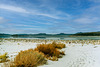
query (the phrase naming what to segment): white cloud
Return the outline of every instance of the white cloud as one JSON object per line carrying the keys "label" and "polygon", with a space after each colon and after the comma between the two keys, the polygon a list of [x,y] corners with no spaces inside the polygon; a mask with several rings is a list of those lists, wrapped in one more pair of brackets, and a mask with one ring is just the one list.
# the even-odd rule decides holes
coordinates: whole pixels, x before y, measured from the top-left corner
{"label": "white cloud", "polygon": [[34,28],[38,28],[39,26],[30,25],[22,24],[11,24],[14,26],[22,27],[26,28],[24,27]]}
{"label": "white cloud", "polygon": [[83,24],[87,24],[96,22],[98,19],[99,18],[93,17],[95,18],[83,17],[81,18],[75,19],[74,22]]}
{"label": "white cloud", "polygon": [[[52,18],[57,19],[62,19],[65,18],[58,15],[63,15],[67,17],[66,18],[70,16],[71,15],[58,11],[54,10],[55,13],[46,13],[37,9],[28,10],[21,7],[14,6],[10,5],[1,4],[0,7],[0,9],[4,9],[7,10],[21,13],[25,13],[33,15],[38,15]],[[51,9],[51,11],[52,11],[52,10]],[[59,14],[59,13],[60,13],[61,14]]]}
{"label": "white cloud", "polygon": [[2,18],[4,17],[0,17],[0,20],[4,19]]}
{"label": "white cloud", "polygon": [[52,23],[48,22],[38,22],[36,23],[48,25],[52,25]]}
{"label": "white cloud", "polygon": [[2,5],[1,3],[0,8],[3,9],[4,9],[17,12],[26,13],[30,13],[28,11],[20,7],[13,6],[7,5]]}
{"label": "white cloud", "polygon": [[3,23],[8,21],[10,20],[5,19],[2,17],[0,17],[0,23]]}
{"label": "white cloud", "polygon": [[43,14],[41,13],[36,15],[41,15],[53,18],[58,19],[60,18],[57,16],[52,15],[48,14]]}
{"label": "white cloud", "polygon": [[96,2],[96,3],[100,2],[100,0],[90,0],[88,1]]}
{"label": "white cloud", "polygon": [[100,5],[94,5],[96,6],[92,6],[89,8],[85,9],[83,13],[77,16],[77,18],[72,21],[78,23],[83,24],[88,24],[95,23],[93,24],[98,23],[100,22],[100,18],[99,20],[100,16]]}

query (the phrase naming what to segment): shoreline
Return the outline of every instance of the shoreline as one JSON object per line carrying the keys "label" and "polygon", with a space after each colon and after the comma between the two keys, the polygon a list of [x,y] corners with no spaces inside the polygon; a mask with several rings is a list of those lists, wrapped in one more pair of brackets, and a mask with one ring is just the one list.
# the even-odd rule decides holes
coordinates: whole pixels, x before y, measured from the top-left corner
{"label": "shoreline", "polygon": [[71,36],[68,37],[100,37],[100,36],[80,36],[71,35]]}
{"label": "shoreline", "polygon": [[35,39],[40,40],[100,40],[100,36],[70,36],[72,37],[60,38],[0,38],[1,39],[26,39],[37,40]]}

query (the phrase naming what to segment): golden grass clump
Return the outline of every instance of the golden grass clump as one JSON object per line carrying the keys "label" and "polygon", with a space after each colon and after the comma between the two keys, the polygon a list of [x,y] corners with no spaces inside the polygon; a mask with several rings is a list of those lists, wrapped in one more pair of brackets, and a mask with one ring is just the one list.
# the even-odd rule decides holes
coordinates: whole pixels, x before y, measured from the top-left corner
{"label": "golden grass clump", "polygon": [[53,57],[54,56],[59,57],[60,55],[60,51],[53,46],[54,45],[48,44],[40,44],[40,46],[39,44],[35,50],[43,53],[47,56],[45,57],[51,57],[49,56]]}
{"label": "golden grass clump", "polygon": [[52,45],[56,48],[61,49],[66,47],[65,44],[61,43],[56,43],[55,41],[51,43],[53,44]]}
{"label": "golden grass clump", "polygon": [[0,55],[0,63],[5,62],[6,62],[8,57],[7,54],[8,53],[4,53],[6,54]]}
{"label": "golden grass clump", "polygon": [[58,58],[55,56],[51,57],[48,57],[48,59],[54,61],[58,61]]}
{"label": "golden grass clump", "polygon": [[29,50],[27,50],[19,52],[19,53],[15,58],[14,63],[16,67],[37,67],[39,65],[45,64],[47,60],[45,58],[43,53],[36,51],[35,51],[31,49]]}
{"label": "golden grass clump", "polygon": [[65,55],[65,52],[63,51],[60,52],[61,55]]}
{"label": "golden grass clump", "polygon": [[65,48],[65,44],[59,43],[58,44],[55,42],[51,42],[53,43],[45,44],[41,44],[37,46],[38,47],[33,50],[38,51],[44,53],[46,58],[53,61],[57,61],[59,57],[60,58],[62,58],[62,56],[66,54],[65,53],[64,51],[60,51],[60,49]]}

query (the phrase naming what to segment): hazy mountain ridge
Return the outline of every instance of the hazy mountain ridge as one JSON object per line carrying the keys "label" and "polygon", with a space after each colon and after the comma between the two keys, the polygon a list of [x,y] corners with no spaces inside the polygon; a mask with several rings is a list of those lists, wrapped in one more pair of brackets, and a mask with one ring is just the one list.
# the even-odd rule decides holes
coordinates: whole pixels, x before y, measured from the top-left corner
{"label": "hazy mountain ridge", "polygon": [[73,35],[71,34],[67,34],[63,33],[57,34],[48,34],[44,33],[41,33],[37,34],[0,34],[0,37],[5,37],[3,36],[11,37],[15,37],[13,38],[19,37],[17,38],[22,37],[24,37],[29,38],[27,37],[32,38],[45,38],[50,37],[48,38],[53,37],[68,37],[68,35]]}
{"label": "hazy mountain ridge", "polygon": [[7,37],[20,38],[49,38],[56,37],[65,38],[69,36],[100,36],[100,32],[77,32],[79,33],[71,34],[62,33],[56,34],[48,34],[44,33],[32,34],[8,34],[0,33],[0,38]]}
{"label": "hazy mountain ridge", "polygon": [[96,32],[80,32],[72,35],[79,36],[100,36],[100,31]]}

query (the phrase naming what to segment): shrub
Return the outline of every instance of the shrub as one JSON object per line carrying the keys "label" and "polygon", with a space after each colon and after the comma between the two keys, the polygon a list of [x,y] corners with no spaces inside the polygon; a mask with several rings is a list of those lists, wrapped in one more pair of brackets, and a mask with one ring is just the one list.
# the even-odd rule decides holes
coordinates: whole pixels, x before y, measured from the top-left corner
{"label": "shrub", "polygon": [[0,55],[0,63],[5,62],[6,62],[8,57],[7,54],[8,53],[4,53],[6,54]]}
{"label": "shrub", "polygon": [[43,53],[47,56],[45,57],[51,57],[49,56],[53,57],[54,56],[59,57],[60,53],[60,51],[56,49],[53,45],[49,44],[40,44],[40,46],[39,44],[35,50]]}
{"label": "shrub", "polygon": [[38,47],[33,50],[38,51],[44,53],[46,58],[50,60],[56,61],[56,59],[57,61],[59,57],[60,58],[64,55],[65,55],[64,51],[60,52],[62,51],[58,50],[58,47],[60,49],[65,48],[65,44],[59,43],[58,44],[55,42],[50,43],[52,44],[41,44],[37,46]]}
{"label": "shrub", "polygon": [[3,63],[4,64],[0,66],[2,67],[17,67],[12,63],[14,62],[7,62]]}
{"label": "shrub", "polygon": [[54,61],[58,61],[58,58],[55,56],[51,57],[48,57],[48,59]]}
{"label": "shrub", "polygon": [[62,55],[65,55],[65,52],[63,51],[59,53]]}
{"label": "shrub", "polygon": [[46,60],[43,53],[36,51],[35,51],[31,49],[29,50],[27,50],[19,52],[19,53],[15,58],[14,62],[16,67],[36,67],[37,65],[41,65],[46,63]]}
{"label": "shrub", "polygon": [[61,43],[56,43],[55,41],[51,43],[53,44],[52,45],[56,48],[61,49],[66,47],[65,44]]}

